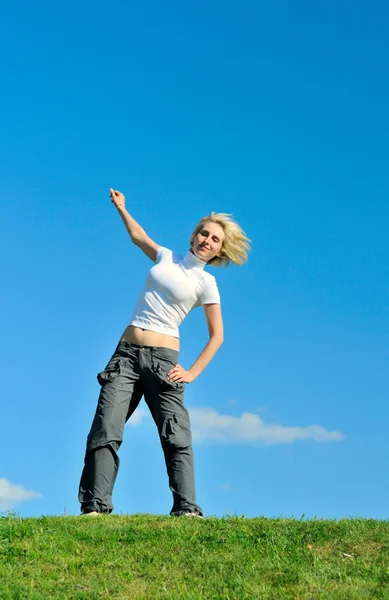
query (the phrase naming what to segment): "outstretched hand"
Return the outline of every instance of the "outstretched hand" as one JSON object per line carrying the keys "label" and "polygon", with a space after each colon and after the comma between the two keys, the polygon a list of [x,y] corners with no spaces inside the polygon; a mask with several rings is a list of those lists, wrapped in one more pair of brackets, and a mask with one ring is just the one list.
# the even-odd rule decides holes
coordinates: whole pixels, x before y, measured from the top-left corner
{"label": "outstretched hand", "polygon": [[191,372],[184,369],[178,363],[175,367],[168,372],[168,380],[174,382],[178,382],[191,383],[194,379],[194,378]]}
{"label": "outstretched hand", "polygon": [[125,197],[122,193],[117,190],[110,188],[110,193],[111,201],[113,202],[117,209],[121,208],[125,208]]}

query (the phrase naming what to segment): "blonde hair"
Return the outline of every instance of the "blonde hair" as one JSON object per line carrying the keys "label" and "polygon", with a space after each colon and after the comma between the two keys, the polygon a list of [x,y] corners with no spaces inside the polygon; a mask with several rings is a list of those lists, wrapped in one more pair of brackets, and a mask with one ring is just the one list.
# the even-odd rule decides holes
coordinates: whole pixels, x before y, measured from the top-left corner
{"label": "blonde hair", "polygon": [[233,219],[231,214],[221,213],[216,213],[212,211],[210,215],[203,217],[197,225],[190,238],[190,246],[192,247],[196,236],[203,228],[206,223],[213,222],[219,224],[223,229],[225,236],[221,250],[221,256],[216,256],[206,264],[216,267],[224,266],[227,267],[232,262],[241,267],[248,259],[248,253],[251,249],[249,242],[251,241],[247,236],[238,223]]}

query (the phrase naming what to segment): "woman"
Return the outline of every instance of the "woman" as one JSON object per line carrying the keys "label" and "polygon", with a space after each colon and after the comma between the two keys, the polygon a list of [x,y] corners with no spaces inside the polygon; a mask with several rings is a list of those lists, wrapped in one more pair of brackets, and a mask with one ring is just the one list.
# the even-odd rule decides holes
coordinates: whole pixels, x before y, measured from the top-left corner
{"label": "woman", "polygon": [[[79,496],[82,514],[94,515],[113,512],[112,493],[119,465],[118,450],[122,442],[124,426],[138,405],[143,394],[158,429],[173,497],[172,515],[202,516],[202,510],[196,503],[193,453],[189,417],[184,405],[184,384],[193,382],[209,363],[223,342],[223,326],[218,288],[214,277],[203,270],[206,265],[227,266],[231,261],[238,265],[245,264],[250,241],[237,223],[224,213],[212,214],[201,219],[190,238],[190,249],[184,258],[155,243],[127,212],[123,194],[110,188],[110,196],[120,215],[132,240],[155,264],[149,272],[129,325],[124,332],[113,355],[105,369],[97,375],[101,389],[95,415],[87,441],[84,467],[80,481]],[[194,364],[187,370],[178,364],[179,350],[179,337],[178,326],[192,309],[203,305],[210,339]]]}

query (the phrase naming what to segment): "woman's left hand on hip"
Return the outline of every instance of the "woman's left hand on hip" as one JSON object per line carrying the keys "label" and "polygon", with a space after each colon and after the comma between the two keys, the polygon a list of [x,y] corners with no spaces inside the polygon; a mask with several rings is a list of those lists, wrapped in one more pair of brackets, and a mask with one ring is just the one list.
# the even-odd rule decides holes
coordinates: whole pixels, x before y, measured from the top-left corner
{"label": "woman's left hand on hip", "polygon": [[178,364],[168,372],[168,380],[172,382],[178,382],[191,383],[194,379],[194,378],[191,372],[186,370]]}

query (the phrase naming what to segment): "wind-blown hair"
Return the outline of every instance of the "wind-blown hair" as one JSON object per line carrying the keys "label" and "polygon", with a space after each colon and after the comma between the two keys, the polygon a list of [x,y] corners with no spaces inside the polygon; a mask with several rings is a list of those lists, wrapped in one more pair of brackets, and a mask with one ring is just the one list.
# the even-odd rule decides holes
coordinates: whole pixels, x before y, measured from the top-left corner
{"label": "wind-blown hair", "polygon": [[240,267],[248,260],[248,253],[251,249],[249,242],[251,241],[247,236],[238,223],[233,219],[231,214],[223,213],[216,213],[212,211],[210,215],[203,217],[197,225],[190,238],[190,246],[193,246],[195,236],[202,230],[206,223],[213,222],[218,224],[223,228],[225,236],[221,250],[222,256],[216,256],[206,264],[216,267],[227,266],[232,262]]}

